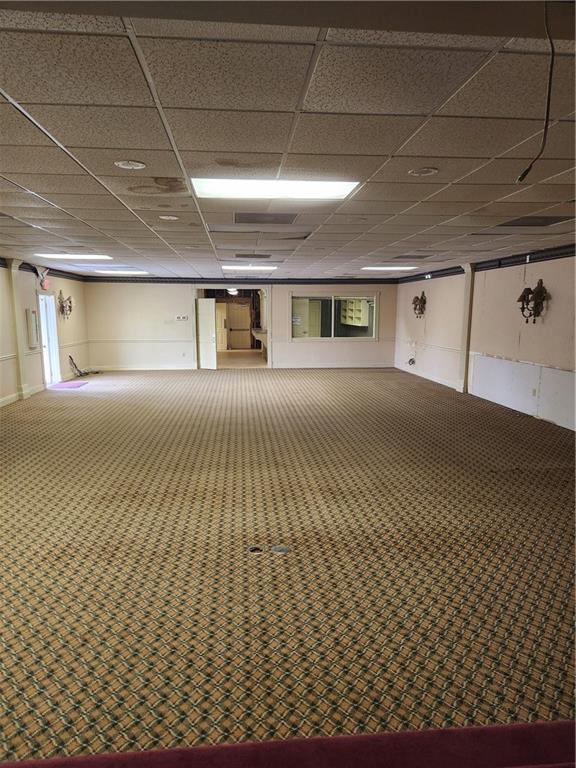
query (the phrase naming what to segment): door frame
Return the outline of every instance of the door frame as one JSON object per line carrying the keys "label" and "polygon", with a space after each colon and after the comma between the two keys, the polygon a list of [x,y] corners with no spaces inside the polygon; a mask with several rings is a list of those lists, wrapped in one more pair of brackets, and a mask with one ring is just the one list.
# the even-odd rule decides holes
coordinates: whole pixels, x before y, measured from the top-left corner
{"label": "door frame", "polygon": [[44,384],[48,386],[59,383],[62,379],[58,333],[56,298],[54,293],[37,291],[37,301],[40,330],[41,356]]}
{"label": "door frame", "polygon": [[[197,284],[197,289],[202,290],[206,289],[209,290],[231,288],[233,287],[244,290],[266,290],[266,324],[268,335],[267,358],[267,368],[273,368],[273,347],[271,342],[272,336],[272,303],[273,299],[272,292],[272,284],[256,284],[250,283],[244,284],[241,279],[237,283],[231,281]],[[199,369],[199,360],[197,366]]]}
{"label": "door frame", "polygon": [[[201,297],[195,299],[196,328],[197,338],[197,352],[198,368],[205,370],[216,370],[218,366],[217,363],[217,339],[216,316],[216,299]],[[207,302],[211,303],[212,309],[212,322],[209,334],[210,340],[201,337],[206,331],[205,325],[202,320],[202,314],[204,314],[204,310],[208,309],[208,305],[202,302]],[[202,364],[207,361],[203,359],[203,347],[208,347],[213,364],[207,365]],[[210,316],[209,311],[206,315],[207,320]]]}

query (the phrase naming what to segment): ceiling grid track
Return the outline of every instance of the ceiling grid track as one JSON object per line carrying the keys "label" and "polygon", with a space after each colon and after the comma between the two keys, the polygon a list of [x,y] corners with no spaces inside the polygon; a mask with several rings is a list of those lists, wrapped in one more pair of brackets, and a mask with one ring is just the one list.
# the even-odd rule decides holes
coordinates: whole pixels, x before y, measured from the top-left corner
{"label": "ceiling grid track", "polygon": [[36,120],[30,114],[24,107],[0,87],[0,95],[14,107],[52,142],[60,149],[86,173],[99,184],[148,229],[171,250],[180,258],[180,254],[165,240],[143,219],[133,210],[96,175],[86,166],[63,144],[48,131]]}
{"label": "ceiling grid track", "polygon": [[[11,161],[0,177],[5,183],[6,238],[0,253],[11,256],[14,237],[25,252],[76,248],[97,253],[109,243],[110,255],[135,267],[137,259],[155,274],[244,279],[244,274],[224,274],[220,265],[238,252],[269,255],[269,264],[280,263],[279,275],[362,279],[361,266],[373,264],[415,264],[417,270],[433,270],[444,262],[463,263],[476,258],[505,258],[521,249],[561,246],[570,236],[568,186],[572,183],[574,162],[568,145],[575,113],[567,95],[575,46],[562,34],[554,83],[553,148],[534,177],[514,188],[514,168],[543,134],[539,112],[540,75],[549,56],[544,45],[495,30],[488,34],[417,33],[331,26],[241,25],[133,17],[127,12],[83,21],[43,14],[2,18],[4,95],[7,103],[0,110],[8,125],[3,147]],[[281,178],[285,176],[306,180],[347,178],[360,183],[343,201],[199,200],[191,181],[192,177]],[[304,239],[273,237],[273,229],[228,226],[236,211],[294,211]],[[108,169],[113,160],[128,151],[141,151],[151,177],[177,177],[177,187],[136,189],[127,174]],[[408,170],[429,164],[439,168],[439,177],[422,180],[407,176]],[[68,84],[60,75],[77,46],[80,58]],[[24,191],[41,201],[36,218],[22,196]],[[162,226],[155,220],[161,212],[180,219],[178,224]],[[23,117],[66,157],[45,146],[47,141],[20,122]],[[95,57],[93,66],[82,69],[83,52]],[[533,218],[531,223],[506,226],[510,222]],[[522,87],[513,87],[527,67]]]}
{"label": "ceiling grid track", "polygon": [[[396,148],[375,171],[346,198],[336,210],[329,215],[323,223],[312,232],[312,235],[322,227],[329,223],[333,216],[338,214],[344,204],[354,199],[358,192],[378,174],[387,164],[412,138],[418,134],[436,113],[440,110],[469,82],[498,55],[500,49],[495,49],[488,54],[480,66],[470,75],[465,78],[453,92],[428,115],[422,124],[399,144]],[[367,230],[348,242],[354,242],[360,239],[363,235],[368,234],[380,224],[375,224],[373,228]],[[337,248],[319,260],[323,261],[331,256],[340,249]],[[416,201],[412,207],[423,201]],[[444,188],[451,186],[448,183]],[[296,250],[303,246],[299,246]],[[491,161],[492,158],[486,161]]]}
{"label": "ceiling grid track", "polygon": [[181,170],[189,193],[194,202],[198,214],[204,228],[205,233],[208,238],[216,260],[218,257],[216,247],[195,193],[189,176],[177,145],[170,125],[160,100],[154,81],[130,19],[123,16],[122,21],[126,29],[128,37],[147,83],[159,116],[162,123],[171,146]]}

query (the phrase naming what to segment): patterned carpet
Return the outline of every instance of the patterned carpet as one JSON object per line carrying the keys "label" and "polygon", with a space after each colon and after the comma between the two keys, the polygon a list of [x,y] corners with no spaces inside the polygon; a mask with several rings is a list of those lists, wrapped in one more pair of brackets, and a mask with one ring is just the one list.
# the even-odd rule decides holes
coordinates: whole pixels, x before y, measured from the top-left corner
{"label": "patterned carpet", "polygon": [[[232,741],[511,722],[572,717],[572,432],[394,370],[262,370],[102,374],[80,390],[46,392],[2,409],[2,588],[3,759]],[[276,544],[289,548],[286,554],[269,551]]]}

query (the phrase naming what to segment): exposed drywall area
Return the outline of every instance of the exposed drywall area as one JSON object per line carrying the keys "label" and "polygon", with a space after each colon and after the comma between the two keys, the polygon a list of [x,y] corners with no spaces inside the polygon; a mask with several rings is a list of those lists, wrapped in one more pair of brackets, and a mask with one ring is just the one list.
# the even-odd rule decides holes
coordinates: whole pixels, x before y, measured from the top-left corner
{"label": "exposed drywall area", "polygon": [[[89,283],[85,285],[88,303],[87,321],[89,344],[90,367],[108,370],[186,369],[196,368],[194,285],[186,284]],[[176,320],[177,316],[188,318],[183,320]]]}
{"label": "exposed drywall area", "polygon": [[[363,367],[389,367],[394,365],[394,349],[396,302],[396,285],[365,285],[272,285],[271,304],[270,352],[273,367],[282,368]],[[376,328],[375,339],[356,338],[292,339],[292,296],[299,297],[376,297]]]}
{"label": "exposed drywall area", "polygon": [[[463,274],[450,277],[406,283],[398,285],[397,298],[395,367],[407,371],[460,390],[463,384],[462,353],[462,335],[465,310],[466,282],[467,277]],[[423,291],[426,297],[426,307],[424,315],[418,318],[414,312],[412,301],[415,296],[420,296]],[[411,358],[415,362],[409,365]]]}
{"label": "exposed drywall area", "polygon": [[[469,391],[474,394],[534,416],[546,419],[562,426],[574,429],[574,258],[564,258],[555,260],[480,272],[475,277],[470,354]],[[526,286],[534,287],[541,278],[551,297],[542,318],[526,323],[519,310],[517,299]]]}

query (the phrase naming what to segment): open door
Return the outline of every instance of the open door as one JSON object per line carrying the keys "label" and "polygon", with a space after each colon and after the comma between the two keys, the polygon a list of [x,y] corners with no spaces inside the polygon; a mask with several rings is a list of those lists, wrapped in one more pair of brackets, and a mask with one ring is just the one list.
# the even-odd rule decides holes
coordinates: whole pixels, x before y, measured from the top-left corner
{"label": "open door", "polygon": [[61,378],[58,337],[57,330],[56,309],[54,296],[47,294],[39,294],[40,320],[42,348],[42,355],[45,385],[51,385],[60,382]]}
{"label": "open door", "polygon": [[217,345],[216,322],[216,299],[197,299],[197,328],[198,350],[198,358],[199,368],[204,369],[217,369]]}
{"label": "open door", "polygon": [[244,303],[230,302],[227,306],[228,310],[227,314],[228,324],[228,345],[229,349],[250,349],[252,345],[251,326],[251,312],[249,303]]}
{"label": "open door", "polygon": [[227,312],[227,304],[222,302],[216,302],[216,323],[217,345],[217,352],[226,351],[228,347]]}

